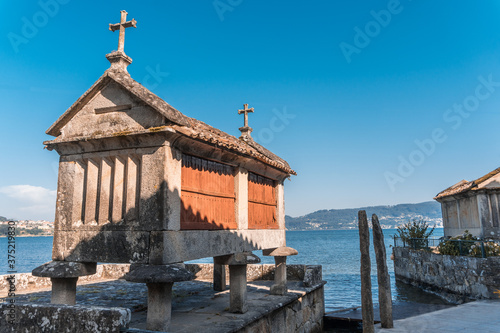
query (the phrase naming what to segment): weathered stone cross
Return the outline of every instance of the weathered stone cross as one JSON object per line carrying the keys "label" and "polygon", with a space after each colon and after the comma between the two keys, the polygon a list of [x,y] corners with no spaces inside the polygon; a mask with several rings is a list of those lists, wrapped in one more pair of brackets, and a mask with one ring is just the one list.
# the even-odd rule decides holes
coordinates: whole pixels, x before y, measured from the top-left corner
{"label": "weathered stone cross", "polygon": [[109,30],[113,31],[119,30],[118,52],[124,52],[125,27],[126,28],[132,27],[136,28],[136,22],[135,18],[130,21],[126,21],[126,18],[128,13],[124,10],[122,10],[121,13],[121,19],[120,23],[114,24],[109,24]]}
{"label": "weathered stone cross", "polygon": [[248,108],[248,104],[244,104],[244,109],[242,109],[238,110],[238,114],[244,114],[244,126],[245,128],[249,127],[248,124],[248,113],[252,113],[254,112],[254,108]]}

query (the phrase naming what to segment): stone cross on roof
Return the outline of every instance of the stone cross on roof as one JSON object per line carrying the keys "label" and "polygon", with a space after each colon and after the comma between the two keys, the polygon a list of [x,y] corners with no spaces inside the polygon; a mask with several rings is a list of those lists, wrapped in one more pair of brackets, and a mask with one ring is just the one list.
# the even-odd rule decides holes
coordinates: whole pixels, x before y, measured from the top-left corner
{"label": "stone cross on roof", "polygon": [[134,18],[130,21],[126,21],[126,18],[128,13],[124,10],[122,10],[121,13],[121,19],[120,23],[114,24],[109,24],[109,30],[113,31],[119,30],[118,52],[124,52],[125,27],[126,28],[132,27],[136,28],[136,24],[137,22]]}
{"label": "stone cross on roof", "polygon": [[126,55],[124,51],[125,29],[131,27],[136,28],[136,20],[126,21],[126,17],[128,13],[124,9],[121,12],[121,19],[120,23],[114,24],[109,24],[109,30],[113,31],[119,30],[119,35],[118,50],[106,55],[106,58],[110,61],[112,69],[118,69],[127,72],[127,67],[132,61],[132,59]]}
{"label": "stone cross on roof", "polygon": [[248,108],[248,104],[244,104],[244,109],[242,109],[238,110],[238,114],[244,114],[244,126],[239,128],[242,134],[239,138],[245,140],[251,139],[250,133],[252,132],[252,128],[248,126],[248,113],[252,113],[254,112],[254,108]]}

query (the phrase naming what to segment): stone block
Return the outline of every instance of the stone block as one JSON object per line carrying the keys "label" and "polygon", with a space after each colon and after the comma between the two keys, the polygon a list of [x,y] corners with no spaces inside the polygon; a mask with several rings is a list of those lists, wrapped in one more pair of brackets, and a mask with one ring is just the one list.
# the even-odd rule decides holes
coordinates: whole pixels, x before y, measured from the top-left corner
{"label": "stone block", "polygon": [[146,283],[169,283],[192,280],[194,276],[191,272],[184,268],[174,265],[154,265],[132,264],[129,272],[125,276],[125,280],[133,282]]}
{"label": "stone block", "polygon": [[248,281],[252,281],[261,280],[262,278],[262,265],[258,264],[250,264],[248,265],[247,266],[247,279]]}
{"label": "stone block", "polygon": [[306,268],[303,283],[304,281],[304,286],[309,287],[322,283],[322,266],[320,265],[307,265]]}
{"label": "stone block", "polygon": [[214,272],[214,268],[213,264],[187,264],[186,263],[185,268],[191,272],[196,280],[208,281],[212,281]]}
{"label": "stone block", "polygon": [[293,265],[288,264],[287,267],[287,280],[294,281],[303,281],[305,276],[306,269],[306,265],[291,264]]}
{"label": "stone block", "polygon": [[287,307],[286,310],[285,316],[286,324],[286,328],[285,328],[287,332],[295,332],[297,326],[296,323],[295,312],[289,307]]}
{"label": "stone block", "polygon": [[102,277],[108,279],[118,279],[123,278],[125,274],[129,273],[130,265],[128,264],[102,264],[104,265],[100,265],[97,267],[101,266],[102,268]]}
{"label": "stone block", "polygon": [[97,333],[103,332],[110,333],[114,332],[119,333],[121,328],[127,328],[131,318],[131,313],[129,309],[121,308],[110,308],[58,305],[46,304],[16,303],[14,307],[9,307],[9,303],[0,303],[0,332],[34,332],[35,327],[37,332],[61,332],[84,333],[90,332]]}
{"label": "stone block", "polygon": [[[51,286],[50,278],[40,277],[34,276],[30,273],[21,273],[13,275],[15,279],[16,291],[27,290],[35,288],[47,288]],[[10,282],[6,279],[11,277],[12,275],[2,275],[0,278],[0,290],[5,291],[9,290]]]}
{"label": "stone block", "polygon": [[149,249],[150,243],[148,231],[85,231],[81,232],[67,231],[59,231],[54,237],[53,256],[53,260],[81,262],[99,262],[122,263],[147,263],[149,259]]}
{"label": "stone block", "polygon": [[262,264],[262,280],[274,280],[274,275],[275,265],[273,264]]}
{"label": "stone block", "polygon": [[151,232],[151,242],[150,263],[155,264],[165,264],[191,260],[202,258],[228,255],[230,254],[257,250],[283,244],[285,243],[285,234],[284,230],[194,230],[190,231],[169,231]]}
{"label": "stone block", "polygon": [[141,149],[141,169],[140,176],[141,180],[139,214],[139,220],[143,222],[149,230],[164,230],[166,226],[162,222],[165,208],[166,195],[165,170],[166,156],[165,151],[166,147],[157,148],[153,151],[148,151]]}
{"label": "stone block", "polygon": [[283,332],[283,328],[286,327],[286,315],[285,317],[286,312],[281,310],[282,311],[276,311],[272,313],[269,319],[271,324],[271,329],[270,331],[274,333]]}

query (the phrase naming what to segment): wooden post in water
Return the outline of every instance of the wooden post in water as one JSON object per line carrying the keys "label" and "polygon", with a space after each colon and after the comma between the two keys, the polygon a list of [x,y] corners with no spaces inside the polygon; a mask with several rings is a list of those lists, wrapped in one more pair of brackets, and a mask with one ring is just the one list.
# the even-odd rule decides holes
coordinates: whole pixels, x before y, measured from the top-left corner
{"label": "wooden post in water", "polygon": [[393,328],[392,305],[392,300],[390,278],[386,261],[386,251],[383,234],[378,218],[374,213],[372,216],[373,240],[376,258],[377,268],[378,290],[379,308],[382,328]]}
{"label": "wooden post in water", "polygon": [[361,287],[362,307],[362,311],[363,333],[374,333],[374,315],[371,285],[371,266],[369,249],[370,239],[368,223],[366,213],[363,209],[358,212],[358,220],[360,244],[361,260]]}

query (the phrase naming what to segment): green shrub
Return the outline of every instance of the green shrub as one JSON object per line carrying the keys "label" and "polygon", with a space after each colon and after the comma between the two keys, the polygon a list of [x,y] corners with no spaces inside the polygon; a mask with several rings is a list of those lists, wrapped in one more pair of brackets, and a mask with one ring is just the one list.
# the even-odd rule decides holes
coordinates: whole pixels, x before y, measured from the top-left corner
{"label": "green shrub", "polygon": [[[463,255],[469,255],[473,246],[475,250],[477,248],[475,244],[479,239],[471,234],[468,230],[464,230],[464,234],[442,241],[438,246],[438,250],[440,254],[449,255],[456,255],[454,256]],[[480,244],[479,250],[481,254]]]}
{"label": "green shrub", "polygon": [[400,238],[404,242],[414,248],[428,248],[428,244],[427,239],[431,236],[434,231],[435,227],[429,230],[429,226],[425,220],[421,219],[413,219],[404,224],[397,227],[397,232],[394,236]]}

